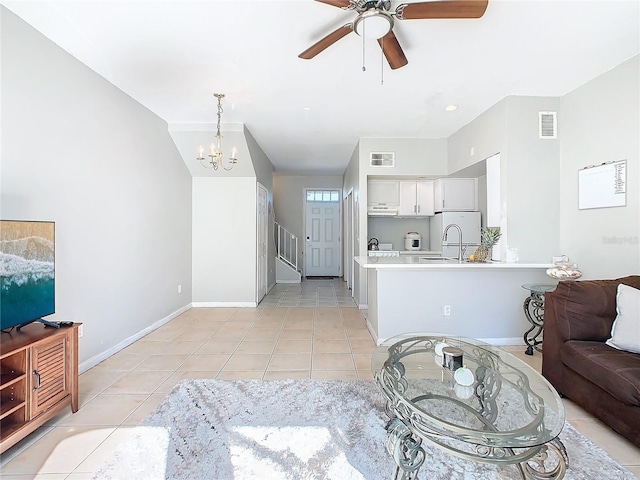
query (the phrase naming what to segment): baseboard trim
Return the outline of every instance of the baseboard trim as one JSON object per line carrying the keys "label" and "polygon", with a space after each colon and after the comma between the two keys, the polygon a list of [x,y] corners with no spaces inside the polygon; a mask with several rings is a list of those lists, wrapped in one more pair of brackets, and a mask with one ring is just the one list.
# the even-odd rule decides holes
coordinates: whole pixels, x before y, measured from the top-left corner
{"label": "baseboard trim", "polygon": [[124,340],[116,345],[90,358],[79,364],[78,369],[80,374],[86,371],[115,354],[132,344],[136,341],[177,317],[178,316],[192,308],[192,304],[187,304],[172,313]]}
{"label": "baseboard trim", "polygon": [[358,304],[358,308],[361,310],[368,310],[368,304]]}
{"label": "baseboard trim", "polygon": [[257,307],[257,302],[193,302],[192,304],[193,308],[217,308],[215,307],[224,308],[253,308]]}
{"label": "baseboard trim", "polygon": [[525,345],[523,337],[507,337],[503,338],[483,338],[477,339],[490,345],[503,346],[516,346],[520,345],[524,346]]}
{"label": "baseboard trim", "polygon": [[276,284],[297,284],[301,283],[301,280],[280,280],[276,282],[278,283]]}

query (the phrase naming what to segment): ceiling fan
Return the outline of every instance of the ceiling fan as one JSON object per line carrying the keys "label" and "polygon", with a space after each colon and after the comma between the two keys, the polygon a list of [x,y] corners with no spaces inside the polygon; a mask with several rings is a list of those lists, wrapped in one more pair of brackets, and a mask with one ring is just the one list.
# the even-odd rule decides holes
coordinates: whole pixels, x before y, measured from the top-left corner
{"label": "ceiling fan", "polygon": [[311,59],[330,46],[348,34],[354,31],[361,36],[377,39],[391,68],[395,69],[405,66],[408,61],[393,31],[394,20],[422,19],[480,18],[484,14],[488,4],[488,0],[439,0],[426,2],[404,3],[398,6],[394,11],[390,11],[391,5],[391,0],[314,0],[347,10],[354,10],[358,14],[352,23],[346,24],[324,37],[299,55],[303,59]]}

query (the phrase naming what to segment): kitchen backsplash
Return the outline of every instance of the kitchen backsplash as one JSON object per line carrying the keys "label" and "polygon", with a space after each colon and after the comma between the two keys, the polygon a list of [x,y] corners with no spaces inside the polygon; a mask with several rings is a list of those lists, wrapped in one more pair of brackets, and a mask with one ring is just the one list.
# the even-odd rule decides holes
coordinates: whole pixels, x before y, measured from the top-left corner
{"label": "kitchen backsplash", "polygon": [[367,242],[371,238],[377,238],[380,243],[392,243],[394,250],[405,250],[404,245],[404,236],[409,232],[416,232],[422,235],[422,250],[429,250],[429,218],[423,218],[415,219],[407,218],[385,217],[368,217],[368,237]]}

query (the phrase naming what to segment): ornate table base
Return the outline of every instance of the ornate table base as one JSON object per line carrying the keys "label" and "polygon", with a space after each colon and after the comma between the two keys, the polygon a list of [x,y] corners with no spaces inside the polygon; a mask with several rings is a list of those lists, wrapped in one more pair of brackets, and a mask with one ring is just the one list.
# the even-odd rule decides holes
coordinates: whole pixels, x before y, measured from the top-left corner
{"label": "ornate table base", "polygon": [[[454,449],[456,455],[469,460],[506,465],[516,465],[522,480],[560,480],[565,476],[568,459],[565,447],[557,437],[550,442],[540,446],[523,449],[501,448],[493,448],[481,445],[475,445],[475,453],[464,453]],[[416,433],[402,420],[393,415],[386,426],[387,434],[387,450],[397,464],[392,480],[417,480],[419,471],[426,458],[426,454],[422,446],[422,437]],[[443,447],[442,443],[436,440],[431,442],[436,446]],[[424,436],[427,441],[431,440],[428,436]]]}
{"label": "ornate table base", "polygon": [[522,287],[530,291],[530,296],[525,299],[523,306],[525,316],[532,326],[524,333],[524,341],[527,346],[525,353],[533,356],[534,350],[543,351],[539,346],[543,342],[537,338],[543,333],[544,309],[544,296],[545,292],[555,289],[555,285],[524,284]]}

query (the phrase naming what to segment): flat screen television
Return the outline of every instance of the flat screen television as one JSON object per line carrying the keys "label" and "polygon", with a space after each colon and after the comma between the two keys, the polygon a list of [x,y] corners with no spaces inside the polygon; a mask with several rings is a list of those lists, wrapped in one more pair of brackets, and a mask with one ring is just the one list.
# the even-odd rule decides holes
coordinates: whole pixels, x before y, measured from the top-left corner
{"label": "flat screen television", "polygon": [[53,314],[55,310],[55,223],[42,221],[26,221],[0,220],[0,330],[5,331],[14,327],[20,327],[37,320],[49,325],[42,317]]}

